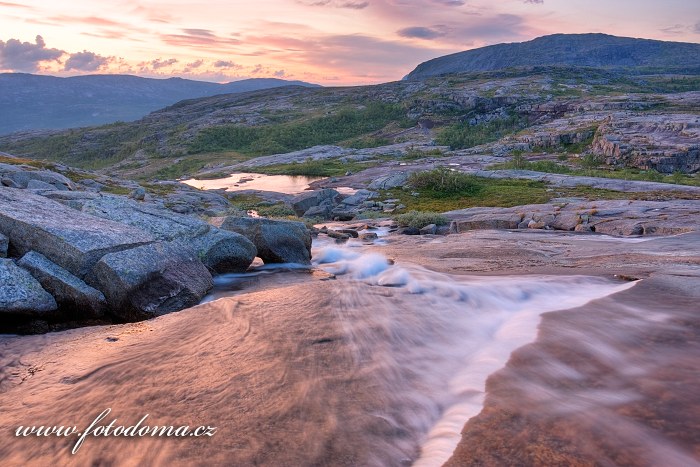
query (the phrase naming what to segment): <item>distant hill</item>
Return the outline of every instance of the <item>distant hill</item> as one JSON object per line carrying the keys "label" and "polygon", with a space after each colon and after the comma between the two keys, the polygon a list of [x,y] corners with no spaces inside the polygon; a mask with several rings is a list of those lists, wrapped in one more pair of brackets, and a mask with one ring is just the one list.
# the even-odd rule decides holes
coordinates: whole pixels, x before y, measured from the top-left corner
{"label": "distant hill", "polygon": [[603,34],[555,34],[520,43],[500,44],[457,53],[429,60],[417,66],[405,79],[414,80],[452,73],[491,71],[515,67],[546,66],[560,65],[567,66],[619,68],[658,68],[667,73],[691,70],[696,73],[700,68],[700,44],[662,41],[619,37]]}
{"label": "distant hill", "polygon": [[3,73],[0,77],[0,135],[17,131],[39,129],[59,129],[97,125],[121,121],[132,121],[140,118],[151,112],[182,100],[223,94],[244,92],[293,85],[317,87],[309,83],[268,78],[249,79],[222,84],[176,78],[164,79],[152,79],[126,75],[93,75],[64,78],[18,73]]}

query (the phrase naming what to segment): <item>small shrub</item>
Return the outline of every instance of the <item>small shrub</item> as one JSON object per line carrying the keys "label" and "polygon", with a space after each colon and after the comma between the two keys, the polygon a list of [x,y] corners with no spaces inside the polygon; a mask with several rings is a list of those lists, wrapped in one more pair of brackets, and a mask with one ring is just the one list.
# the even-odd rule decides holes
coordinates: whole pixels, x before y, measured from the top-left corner
{"label": "small shrub", "polygon": [[441,214],[434,212],[427,212],[411,211],[400,215],[399,215],[394,218],[399,225],[405,227],[421,228],[431,224],[444,225],[448,222],[447,218]]}
{"label": "small shrub", "polygon": [[433,170],[415,173],[410,176],[408,180],[408,184],[415,189],[428,191],[435,196],[447,196],[459,194],[464,195],[474,194],[479,191],[481,185],[474,176],[451,170],[445,167],[441,167]]}

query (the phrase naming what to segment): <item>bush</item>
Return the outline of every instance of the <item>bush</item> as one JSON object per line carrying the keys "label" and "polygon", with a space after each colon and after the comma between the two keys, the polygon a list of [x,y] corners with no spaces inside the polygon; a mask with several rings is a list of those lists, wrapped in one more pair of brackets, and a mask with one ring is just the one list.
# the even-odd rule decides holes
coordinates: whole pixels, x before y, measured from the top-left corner
{"label": "bush", "polygon": [[431,224],[440,225],[445,225],[448,221],[447,217],[435,212],[425,212],[411,211],[406,213],[398,215],[394,218],[399,225],[405,227],[421,228]]}
{"label": "bush", "polygon": [[451,170],[445,167],[441,167],[430,171],[418,172],[411,175],[408,180],[408,184],[415,189],[428,191],[434,196],[468,195],[477,193],[482,186],[474,176]]}
{"label": "bush", "polygon": [[453,149],[464,149],[495,141],[508,134],[514,133],[520,130],[526,126],[525,120],[518,116],[512,116],[504,119],[500,119],[477,125],[470,125],[467,123],[459,123],[448,127],[441,131],[436,138],[436,142],[441,145],[446,145]]}

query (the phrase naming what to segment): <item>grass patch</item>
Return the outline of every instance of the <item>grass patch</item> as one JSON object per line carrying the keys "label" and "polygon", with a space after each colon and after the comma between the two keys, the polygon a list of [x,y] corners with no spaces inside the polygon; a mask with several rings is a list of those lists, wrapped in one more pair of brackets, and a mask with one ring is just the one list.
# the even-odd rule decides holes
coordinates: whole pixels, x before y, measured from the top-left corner
{"label": "grass patch", "polygon": [[442,167],[433,170],[414,173],[408,178],[408,185],[416,190],[427,193],[434,198],[444,198],[459,195],[464,196],[468,195],[472,196],[476,194],[482,187],[477,178],[473,176]]}
{"label": "grass patch", "polygon": [[357,172],[373,166],[374,164],[369,163],[349,162],[343,162],[338,159],[330,159],[312,160],[310,159],[303,162],[299,162],[284,164],[279,164],[256,167],[252,170],[258,173],[262,173],[270,175],[284,175],[299,176],[322,177],[332,177],[343,176],[347,172]]}
{"label": "grass patch", "polygon": [[434,212],[429,212],[409,211],[409,212],[398,215],[394,217],[395,220],[400,226],[417,228],[419,229],[431,224],[439,225],[443,225],[447,224],[448,220],[446,217],[441,214]]}
{"label": "grass patch", "polygon": [[[258,156],[289,152],[323,144],[334,144],[380,130],[391,122],[398,122],[402,128],[414,124],[405,117],[405,110],[399,105],[376,102],[361,108],[346,107],[333,114],[301,121],[296,121],[273,125],[250,127],[227,125],[203,129],[189,146],[189,153],[214,152],[232,150],[244,154]],[[364,140],[357,139],[358,144]]]}
{"label": "grass patch", "polygon": [[504,119],[500,119],[477,125],[470,125],[467,123],[458,123],[447,127],[438,133],[436,140],[437,144],[449,146],[452,149],[464,149],[496,141],[509,134],[515,133],[526,127],[526,120],[520,116],[514,115]]}

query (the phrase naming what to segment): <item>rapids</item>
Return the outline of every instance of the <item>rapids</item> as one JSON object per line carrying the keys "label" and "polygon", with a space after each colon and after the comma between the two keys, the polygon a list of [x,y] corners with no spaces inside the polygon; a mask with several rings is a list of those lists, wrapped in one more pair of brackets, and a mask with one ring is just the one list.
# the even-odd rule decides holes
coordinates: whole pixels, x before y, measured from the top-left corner
{"label": "rapids", "polygon": [[[79,329],[39,336],[0,337],[0,403],[2,432],[8,433],[20,425],[69,424],[83,428],[108,406],[119,423],[132,424],[148,413],[152,424],[216,425],[215,437],[178,439],[107,437],[89,437],[76,455],[69,454],[76,439],[11,437],[0,445],[0,456],[7,464],[116,465],[154,464],[159,465],[439,465],[448,459],[458,444],[463,424],[482,409],[486,378],[505,365],[511,352],[535,339],[541,313],[575,308],[632,287],[636,284],[597,277],[532,275],[487,277],[438,273],[413,264],[392,261],[353,242],[347,247],[316,243],[313,266],[335,276],[319,279],[296,267],[262,268],[243,275],[221,276],[209,297],[200,306],[140,323]],[[248,290],[257,280],[268,281],[272,276],[276,282],[274,288]]]}

